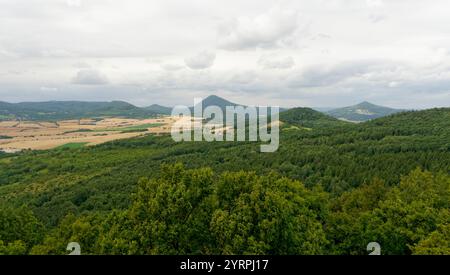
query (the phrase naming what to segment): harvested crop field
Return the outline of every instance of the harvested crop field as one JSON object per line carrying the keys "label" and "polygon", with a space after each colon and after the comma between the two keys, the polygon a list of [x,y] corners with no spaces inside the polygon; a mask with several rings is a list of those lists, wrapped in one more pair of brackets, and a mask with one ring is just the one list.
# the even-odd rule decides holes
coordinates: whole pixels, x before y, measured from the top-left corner
{"label": "harvested crop field", "polygon": [[70,120],[51,122],[19,121],[0,121],[0,150],[9,153],[20,151],[25,149],[40,150],[50,149],[58,147],[67,148],[75,148],[100,144],[113,140],[129,138],[149,134],[170,133],[171,125],[176,119],[169,117],[163,117],[155,119],[134,119],[114,118],[92,119]]}

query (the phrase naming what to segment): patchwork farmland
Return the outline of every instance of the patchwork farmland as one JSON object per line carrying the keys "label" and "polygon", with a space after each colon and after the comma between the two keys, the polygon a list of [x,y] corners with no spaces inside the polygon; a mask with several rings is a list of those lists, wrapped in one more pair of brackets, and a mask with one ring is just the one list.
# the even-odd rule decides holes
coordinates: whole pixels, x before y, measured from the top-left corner
{"label": "patchwork farmland", "polygon": [[161,117],[163,118],[141,119],[113,118],[93,119],[67,120],[52,122],[18,121],[0,121],[0,150],[5,152],[12,153],[27,149],[38,150],[44,150],[74,144],[81,146],[89,146],[104,143],[109,141],[128,138],[150,134],[161,134],[170,132],[171,124],[176,120],[171,117]]}

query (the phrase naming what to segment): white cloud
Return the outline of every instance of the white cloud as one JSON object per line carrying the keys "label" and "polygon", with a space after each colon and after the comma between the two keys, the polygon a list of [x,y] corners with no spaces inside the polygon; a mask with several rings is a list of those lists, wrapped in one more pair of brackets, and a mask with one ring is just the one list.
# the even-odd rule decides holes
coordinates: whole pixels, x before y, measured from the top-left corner
{"label": "white cloud", "polygon": [[266,69],[287,69],[292,68],[295,64],[295,62],[292,56],[282,56],[271,54],[261,56],[258,62],[259,65]]}
{"label": "white cloud", "polygon": [[169,63],[164,63],[166,64],[161,64],[161,68],[167,71],[177,71],[183,69],[183,66],[177,64]]}
{"label": "white cloud", "polygon": [[72,80],[73,85],[74,84],[85,85],[101,85],[108,84],[109,82],[106,76],[97,70],[95,69],[82,69],[84,70],[79,70],[75,76]]}
{"label": "white cloud", "polygon": [[193,55],[186,58],[185,59],[185,64],[191,69],[195,70],[206,69],[212,66],[216,57],[215,53],[208,51],[203,51]]}
{"label": "white cloud", "polygon": [[372,23],[376,23],[381,22],[387,19],[387,16],[384,14],[377,13],[373,13],[369,15],[369,19]]}
{"label": "white cloud", "polygon": [[388,87],[393,88],[397,87],[401,84],[400,83],[396,81],[391,81],[393,82],[389,82]]}
{"label": "white cloud", "polygon": [[280,46],[286,43],[289,38],[293,35],[298,28],[298,13],[293,10],[282,9],[278,7],[276,7],[265,13],[252,17],[240,17],[226,21],[219,25],[218,32],[220,46],[225,49],[232,50],[236,50],[275,47]]}
{"label": "white cloud", "polygon": [[91,68],[91,65],[89,63],[81,61],[77,62],[72,65],[74,68],[81,68],[79,69],[83,68],[85,69],[87,68]]}
{"label": "white cloud", "polygon": [[82,5],[82,1],[80,0],[66,0],[66,4],[70,7],[80,7]]}
{"label": "white cloud", "polygon": [[378,8],[383,6],[384,4],[383,0],[366,0],[366,3],[368,7],[373,8]]}

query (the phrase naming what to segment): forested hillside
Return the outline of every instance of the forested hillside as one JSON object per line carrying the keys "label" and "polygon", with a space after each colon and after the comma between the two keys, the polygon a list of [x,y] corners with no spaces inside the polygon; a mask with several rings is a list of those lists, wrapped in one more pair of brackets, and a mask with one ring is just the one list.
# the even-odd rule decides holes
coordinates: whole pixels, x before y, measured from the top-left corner
{"label": "forested hillside", "polygon": [[135,118],[145,118],[151,116],[155,116],[157,113],[152,110],[137,107],[124,101],[100,102],[63,101],[50,101],[48,102],[32,102],[12,103],[0,102],[0,120],[36,120],[40,121],[74,119],[99,117],[106,116],[126,117]]}
{"label": "forested hillside", "polygon": [[450,254],[450,215],[450,108],[402,113],[356,125],[339,121],[300,109],[280,119],[284,122],[281,132],[279,150],[274,153],[260,153],[258,143],[244,142],[196,142],[174,143],[170,136],[153,136],[117,141],[89,148],[28,151],[15,155],[0,155],[0,253],[65,254],[65,247],[69,241],[79,241],[85,254],[367,254],[366,245],[373,240],[381,244],[383,254]]}
{"label": "forested hillside", "polygon": [[153,104],[149,106],[144,108],[146,110],[159,114],[167,115],[171,115],[172,109],[171,107],[168,107],[156,104]]}
{"label": "forested hillside", "polygon": [[297,126],[307,128],[320,128],[340,126],[344,125],[348,125],[349,123],[341,121],[332,117],[310,108],[300,107],[294,108],[280,113],[280,120],[293,126]]}

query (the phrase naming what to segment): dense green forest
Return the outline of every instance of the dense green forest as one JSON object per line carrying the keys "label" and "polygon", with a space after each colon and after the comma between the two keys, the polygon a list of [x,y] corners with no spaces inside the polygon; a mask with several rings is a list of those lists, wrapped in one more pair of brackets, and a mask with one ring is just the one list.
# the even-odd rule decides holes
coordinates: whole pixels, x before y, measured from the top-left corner
{"label": "dense green forest", "polygon": [[0,254],[66,254],[66,245],[73,241],[80,242],[83,254],[367,254],[366,245],[374,241],[380,243],[382,254],[450,254],[450,108],[401,113],[359,124],[345,123],[307,109],[298,108],[281,113],[282,125],[279,150],[274,153],[261,153],[256,142],[173,142],[170,136],[152,136],[116,141],[89,148],[63,148],[46,151],[27,151],[12,155],[0,154]]}

